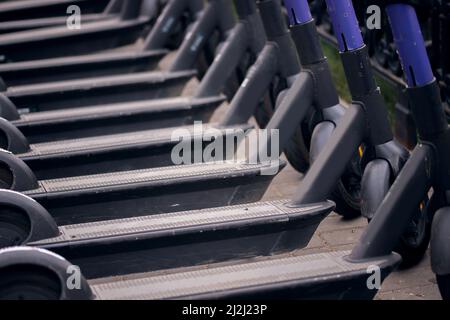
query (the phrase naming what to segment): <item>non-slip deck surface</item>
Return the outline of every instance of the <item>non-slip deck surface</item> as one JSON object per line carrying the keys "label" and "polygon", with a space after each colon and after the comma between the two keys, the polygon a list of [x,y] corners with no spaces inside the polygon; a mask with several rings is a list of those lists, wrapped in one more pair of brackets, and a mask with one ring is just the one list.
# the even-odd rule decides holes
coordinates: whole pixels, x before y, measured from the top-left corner
{"label": "non-slip deck surface", "polygon": [[288,200],[284,201],[279,200],[277,201],[265,202],[216,208],[212,208],[171,213],[131,218],[65,226],[60,226],[60,236],[34,243],[33,245],[46,244],[51,244],[61,242],[82,240],[130,234],[138,234],[144,232],[170,230],[176,230],[182,228],[197,226],[204,226],[212,224],[227,223],[249,220],[255,220],[268,218],[280,221],[289,221],[289,214],[307,214],[312,211],[322,207],[319,205],[312,205],[308,207],[292,208],[285,206]]}
{"label": "non-slip deck surface", "polygon": [[39,180],[40,188],[26,192],[26,194],[31,195],[44,192],[62,192],[101,188],[142,183],[149,183],[159,181],[170,181],[175,179],[196,177],[212,175],[224,175],[228,176],[241,174],[250,171],[260,172],[265,169],[271,168],[271,163],[255,164],[237,163],[234,162],[230,163],[204,163],[191,165],[171,166],[167,167],[128,171],[66,178],[50,180]]}
{"label": "non-slip deck surface", "polygon": [[184,110],[188,110],[198,105],[205,105],[224,101],[224,97],[219,96],[207,98],[194,98],[182,97],[162,99],[156,99],[141,101],[123,103],[119,103],[97,106],[62,109],[56,110],[30,113],[21,115],[21,119],[14,122],[15,124],[28,123],[36,123],[61,120],[70,120],[88,118],[92,119],[99,118],[105,118],[112,115],[129,115],[147,112],[163,112],[169,110],[179,111]]}
{"label": "non-slip deck surface", "polygon": [[145,83],[153,84],[154,83],[160,83],[174,79],[187,78],[194,76],[197,73],[193,70],[187,70],[185,71],[170,72],[160,71],[151,71],[121,75],[109,76],[86,79],[80,79],[46,83],[40,84],[35,84],[11,87],[8,88],[7,93],[8,97],[18,97],[30,95],[65,92],[87,90],[112,87],[120,85],[131,85]]}
{"label": "non-slip deck surface", "polygon": [[[191,133],[191,139],[201,138],[203,133],[215,128],[213,124],[208,124],[197,127],[191,126],[178,127],[174,128],[157,129],[126,133],[76,139],[40,143],[30,145],[31,151],[18,156],[25,157],[64,154],[66,155],[72,153],[77,152],[111,148],[125,146],[130,146],[144,144],[146,145],[159,142],[166,142],[170,143],[172,140],[172,136],[178,129],[180,133]],[[236,129],[241,127],[235,126],[233,127],[227,127],[227,129]],[[224,133],[225,135],[225,129],[216,129]]]}
{"label": "non-slip deck surface", "polygon": [[271,259],[255,262],[204,268],[184,272],[180,270],[163,275],[159,274],[155,275],[147,274],[135,279],[94,285],[92,287],[94,293],[98,299],[112,300],[119,299],[177,299],[207,293],[215,293],[228,290],[281,283],[291,281],[299,281],[314,278],[330,276],[360,271],[365,273],[369,265],[376,265],[378,261],[371,261],[367,263],[355,264],[347,262],[344,258],[351,252],[341,251],[342,252],[325,253],[302,256],[289,257],[280,259]]}

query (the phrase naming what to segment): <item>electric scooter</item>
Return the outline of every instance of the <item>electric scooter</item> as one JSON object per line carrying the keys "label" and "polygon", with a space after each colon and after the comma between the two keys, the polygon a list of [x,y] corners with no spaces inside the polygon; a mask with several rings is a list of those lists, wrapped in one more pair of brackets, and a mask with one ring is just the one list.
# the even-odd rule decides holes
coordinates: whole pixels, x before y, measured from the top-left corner
{"label": "electric scooter", "polygon": [[[431,261],[443,299],[450,299],[450,252],[447,239],[450,226],[449,212],[450,194],[450,178],[449,174],[450,154],[450,131],[441,99],[439,86],[433,75],[419,24],[414,8],[406,4],[388,4],[387,11],[394,36],[408,84],[406,91],[418,132],[420,142],[413,151],[409,160],[397,177],[386,171],[386,164],[379,160],[366,168],[367,175],[379,174],[380,182],[371,188],[378,188],[372,193],[379,193],[383,199],[378,203],[372,219],[358,246],[354,250],[351,256],[354,259],[363,259],[384,254],[393,250],[397,250],[396,245],[403,241],[411,226],[411,221],[419,221],[414,224],[419,231],[432,221],[431,236]],[[423,205],[423,199],[428,197],[431,189],[432,193],[427,212],[420,214],[417,209]],[[417,249],[421,244],[416,242],[416,246],[411,246],[407,253],[417,256]],[[428,248],[428,239],[425,238],[423,247],[421,252]]]}
{"label": "electric scooter", "polygon": [[[285,5],[291,27],[291,33],[294,37],[303,67],[306,71],[311,72],[315,85],[314,100],[306,118],[298,129],[285,150],[286,157],[293,167],[302,174],[306,173],[321,151],[324,144],[347,109],[340,104],[338,94],[334,86],[329,66],[320,44],[318,32],[315,27],[316,22],[312,17],[307,0],[286,0]],[[346,218],[353,218],[361,214],[360,200],[360,191],[361,169],[359,165],[359,156],[357,153],[345,173],[339,181],[337,187],[329,197],[338,205],[336,212]],[[269,115],[274,111],[270,110],[265,112]],[[265,125],[259,121],[260,127]]]}

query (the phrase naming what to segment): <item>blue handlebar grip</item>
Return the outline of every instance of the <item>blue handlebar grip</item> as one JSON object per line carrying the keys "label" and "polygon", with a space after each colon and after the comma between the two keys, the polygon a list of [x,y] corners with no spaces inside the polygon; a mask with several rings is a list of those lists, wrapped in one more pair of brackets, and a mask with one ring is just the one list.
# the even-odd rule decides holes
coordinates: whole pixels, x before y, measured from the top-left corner
{"label": "blue handlebar grip", "polygon": [[290,24],[292,25],[296,25],[306,23],[312,20],[313,18],[310,10],[309,5],[307,0],[285,0],[284,3],[286,8],[288,12]]}
{"label": "blue handlebar grip", "polygon": [[434,80],[434,76],[427,53],[424,40],[415,10],[412,6],[405,4],[395,4],[387,6],[387,12],[394,37],[407,82],[410,87],[421,86],[428,84]]}
{"label": "blue handlebar grip", "polygon": [[334,28],[340,51],[342,52],[355,50],[363,47],[364,43],[363,39],[353,5],[350,0],[326,0],[327,8],[329,14]]}

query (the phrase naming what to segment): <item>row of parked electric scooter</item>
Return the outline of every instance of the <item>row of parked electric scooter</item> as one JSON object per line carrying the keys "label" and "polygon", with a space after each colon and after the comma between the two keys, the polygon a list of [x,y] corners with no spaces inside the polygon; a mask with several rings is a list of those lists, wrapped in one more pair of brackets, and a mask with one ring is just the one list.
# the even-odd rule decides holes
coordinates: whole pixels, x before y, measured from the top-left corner
{"label": "row of parked electric scooter", "polygon": [[[96,1],[92,0],[1,1],[0,5],[0,51],[2,55],[0,95],[0,184],[0,297],[12,299],[117,299],[318,298],[373,298],[380,287],[367,285],[372,270],[378,270],[381,282],[401,263],[411,266],[422,258],[431,241],[432,266],[444,299],[450,297],[450,133],[415,11],[408,3],[388,2],[386,9],[406,75],[408,93],[421,142],[411,153],[394,140],[382,95],[373,77],[368,53],[350,0],[327,0],[327,6],[339,43],[339,48],[353,100],[349,107],[341,106],[307,0],[284,0],[291,27],[288,31],[280,0],[122,0]],[[274,176],[266,173],[281,170],[286,164],[281,158],[270,162],[262,157],[274,145],[270,134],[243,158],[175,165],[171,156],[176,143],[171,134],[178,129],[191,133],[189,143],[203,150],[237,130],[251,130],[250,117],[255,116],[260,128],[278,131],[279,157],[283,151],[296,169],[305,174],[292,200],[260,202]],[[370,223],[354,250],[307,255],[283,255],[306,247],[321,221],[334,210],[347,217],[363,214]],[[60,10],[70,4],[78,4],[90,14],[81,16],[81,29],[68,28]],[[78,266],[84,277],[79,288],[67,286],[73,265]],[[227,100],[226,111],[218,123],[209,122],[214,111]],[[199,85],[189,96],[182,91],[192,77],[199,78]],[[216,129],[213,142],[202,134],[209,129]],[[202,133],[197,133],[194,122],[202,120]],[[159,67],[162,58],[171,61]]]}
{"label": "row of parked electric scooter", "polygon": [[[393,36],[386,15],[379,16],[381,25],[381,29],[370,29],[365,22],[374,23],[377,11],[372,5],[377,4],[377,2],[363,0],[354,3],[357,16],[359,20],[365,42],[368,48],[376,74],[382,77],[392,86],[398,90],[397,99],[395,107],[395,137],[409,148],[413,148],[417,143],[416,130],[407,99],[403,94],[404,85],[403,72]],[[450,61],[449,46],[450,14],[450,0],[409,1],[408,2],[413,4],[416,9],[432,67],[435,76],[440,86],[442,99],[450,123]],[[320,35],[334,46],[337,42],[332,29],[332,24],[327,13],[325,0],[314,0],[310,4]]]}

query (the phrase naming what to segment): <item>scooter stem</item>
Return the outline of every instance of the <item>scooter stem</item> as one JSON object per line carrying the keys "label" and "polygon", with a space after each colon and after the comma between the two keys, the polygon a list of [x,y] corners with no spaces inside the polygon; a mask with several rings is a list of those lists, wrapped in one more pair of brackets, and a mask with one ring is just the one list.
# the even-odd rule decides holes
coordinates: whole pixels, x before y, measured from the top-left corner
{"label": "scooter stem", "polygon": [[433,75],[430,61],[428,57],[424,41],[415,10],[412,6],[404,4],[393,4],[387,6],[387,11],[402,65],[405,73],[408,85],[407,92],[409,99],[409,103],[415,122],[420,139],[433,144],[437,153],[438,162],[440,170],[436,176],[435,189],[440,189],[444,192],[450,189],[450,172],[447,167],[450,162],[450,133],[440,94],[440,90],[437,82]]}
{"label": "scooter stem", "polygon": [[306,23],[312,20],[313,19],[310,10],[309,5],[307,0],[285,0],[284,3],[286,8],[288,12],[289,20],[291,25],[294,25]]}
{"label": "scooter stem", "polygon": [[415,10],[412,6],[405,4],[393,4],[387,6],[386,10],[388,15],[395,42],[397,46],[400,58],[406,77],[407,82],[410,87],[421,86],[431,83],[434,79],[434,77],[429,59],[427,53],[424,40]]}
{"label": "scooter stem", "polygon": [[330,15],[338,43],[341,52],[356,50],[365,46],[358,22],[351,0],[326,0],[327,8],[329,15]]}

